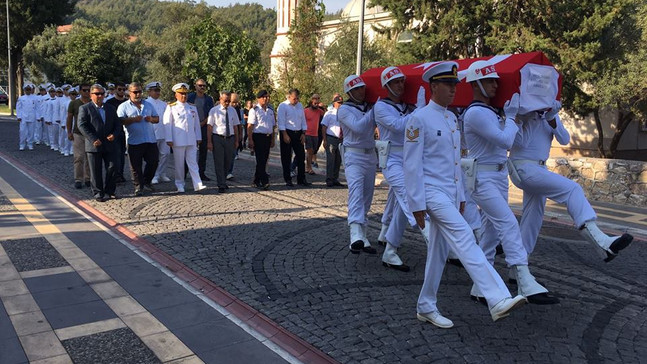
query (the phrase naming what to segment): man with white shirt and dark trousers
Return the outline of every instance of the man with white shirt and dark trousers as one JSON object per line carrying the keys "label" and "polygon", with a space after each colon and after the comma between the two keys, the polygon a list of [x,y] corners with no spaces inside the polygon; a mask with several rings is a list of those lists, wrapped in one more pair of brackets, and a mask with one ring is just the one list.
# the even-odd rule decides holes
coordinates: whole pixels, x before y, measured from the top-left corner
{"label": "man with white shirt and dark trousers", "polygon": [[233,107],[229,106],[231,98],[231,92],[221,92],[219,102],[219,104],[215,106],[209,111],[207,119],[207,135],[212,136],[208,140],[208,149],[213,152],[214,163],[219,193],[224,193],[228,187],[226,181],[226,176],[232,162],[235,150],[238,146],[239,131],[238,126],[240,122],[237,112]]}
{"label": "man with white shirt and dark trousers", "polygon": [[326,112],[321,122],[324,148],[326,151],[326,183],[327,187],[346,187],[338,181],[341,162],[341,154],[339,146],[343,139],[341,127],[337,118],[337,111],[343,102],[342,96],[337,92],[333,97],[333,108]]}
{"label": "man with white shirt and dark trousers", "polygon": [[248,145],[251,150],[255,151],[256,163],[256,168],[253,183],[255,187],[266,190],[269,189],[269,176],[266,170],[267,161],[269,156],[270,149],[274,147],[275,139],[274,131],[275,121],[274,111],[268,106],[269,98],[269,93],[265,90],[260,90],[257,95],[257,105],[249,110],[247,124]]}
{"label": "man with white shirt and dark trousers", "polygon": [[283,171],[283,176],[287,187],[293,187],[290,164],[291,166],[292,150],[295,153],[297,165],[297,184],[304,186],[310,186],[305,177],[305,153],[304,149],[305,137],[305,133],[307,126],[303,107],[299,100],[300,93],[298,89],[291,89],[288,94],[287,100],[280,104],[277,111],[278,126],[280,135],[280,144],[281,160]]}

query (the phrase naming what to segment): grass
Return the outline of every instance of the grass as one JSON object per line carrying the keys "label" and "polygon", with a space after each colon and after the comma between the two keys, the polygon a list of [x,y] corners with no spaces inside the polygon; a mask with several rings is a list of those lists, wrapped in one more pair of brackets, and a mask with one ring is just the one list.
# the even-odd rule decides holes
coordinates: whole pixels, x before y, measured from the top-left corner
{"label": "grass", "polygon": [[10,113],[9,107],[7,105],[1,104],[0,105],[0,114],[2,114],[9,115]]}

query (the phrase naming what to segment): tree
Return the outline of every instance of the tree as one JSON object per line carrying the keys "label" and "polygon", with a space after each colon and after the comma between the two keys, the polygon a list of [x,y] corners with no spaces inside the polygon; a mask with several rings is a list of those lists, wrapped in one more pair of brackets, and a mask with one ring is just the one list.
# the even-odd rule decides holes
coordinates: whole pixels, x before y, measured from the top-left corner
{"label": "tree", "polygon": [[299,2],[295,10],[295,16],[292,22],[288,36],[290,43],[290,49],[285,56],[286,64],[283,71],[283,75],[279,81],[281,88],[285,91],[290,88],[297,88],[306,95],[310,95],[316,91],[316,80],[317,76],[316,71],[318,63],[317,60],[320,44],[320,31],[325,13],[325,6],[321,0],[304,0]]}
{"label": "tree", "polygon": [[[579,114],[599,113],[600,108],[608,106],[626,107],[617,100],[605,100],[597,95],[606,94],[603,80],[609,71],[618,69],[639,46],[640,37],[636,37],[636,26],[635,15],[641,0],[587,0],[576,2],[561,0],[547,2],[539,0],[518,0],[508,1],[486,0],[442,2],[427,0],[404,2],[397,0],[373,0],[374,4],[382,6],[393,13],[396,20],[395,28],[399,30],[410,28],[414,36],[413,43],[397,46],[401,51],[410,53],[419,61],[452,59],[515,52],[544,51],[564,76],[562,100],[565,107]],[[627,110],[622,110],[614,138],[620,139],[626,127]],[[614,148],[608,152],[600,151],[603,156],[611,157],[616,153]]]}
{"label": "tree", "polygon": [[66,80],[73,83],[90,82],[105,83],[111,81],[118,81],[129,82],[133,80],[141,80],[144,74],[144,69],[140,55],[141,44],[137,41],[131,42],[124,28],[120,31],[104,29],[82,24],[82,22],[75,22],[73,28],[65,45],[65,54],[63,58],[65,63],[64,74]]}
{"label": "tree", "polygon": [[31,39],[23,49],[24,66],[29,69],[32,74],[44,76],[50,81],[56,84],[64,82],[63,75],[65,64],[64,62],[65,46],[68,37],[64,35],[59,35],[56,30],[56,26],[49,26],[40,34]]}
{"label": "tree", "polygon": [[247,98],[252,97],[255,86],[263,79],[259,50],[255,42],[247,36],[237,31],[233,25],[221,22],[208,18],[192,27],[186,49],[184,64],[184,74],[192,79],[203,78],[216,90],[226,90],[235,91]]}
{"label": "tree", "polygon": [[[14,0],[9,2],[10,33],[11,45],[11,61],[13,68],[10,72],[15,74],[17,82],[18,88],[22,90],[22,75],[24,74],[23,53],[24,46],[36,35],[41,33],[47,25],[61,25],[66,16],[74,11],[76,0]],[[0,62],[6,67],[8,64],[7,53],[0,52]],[[0,24],[6,24],[6,12],[0,10]],[[0,27],[0,39],[7,39],[6,27]]]}

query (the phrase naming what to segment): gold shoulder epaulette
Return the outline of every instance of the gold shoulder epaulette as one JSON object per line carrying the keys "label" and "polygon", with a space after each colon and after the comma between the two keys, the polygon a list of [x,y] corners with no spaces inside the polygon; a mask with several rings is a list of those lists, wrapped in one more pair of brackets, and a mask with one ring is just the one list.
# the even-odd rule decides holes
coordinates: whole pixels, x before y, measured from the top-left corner
{"label": "gold shoulder epaulette", "polygon": [[168,103],[169,106],[173,106],[178,102],[176,101],[174,102]]}

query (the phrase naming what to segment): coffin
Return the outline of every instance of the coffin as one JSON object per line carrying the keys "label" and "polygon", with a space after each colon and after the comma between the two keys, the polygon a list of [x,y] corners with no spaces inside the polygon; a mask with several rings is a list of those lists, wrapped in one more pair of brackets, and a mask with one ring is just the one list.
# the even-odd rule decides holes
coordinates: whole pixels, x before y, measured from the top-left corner
{"label": "coffin", "polygon": [[[496,71],[500,77],[497,96],[491,100],[493,106],[500,107],[516,92],[520,92],[520,113],[551,108],[553,101],[561,98],[562,77],[545,55],[541,51],[528,53],[500,55],[489,57],[455,60],[459,64],[458,75],[462,82],[457,85],[456,98],[451,106],[458,107],[466,107],[473,99],[471,87],[465,80],[465,73],[469,65],[478,60],[486,60],[495,67]],[[422,74],[429,68],[439,62],[422,63],[398,66],[406,76],[404,102],[412,104],[416,104],[418,94],[421,86],[425,89],[425,101],[429,100],[430,96],[429,85],[422,81]],[[372,103],[387,96],[386,89],[381,87],[380,74],[385,67],[368,69],[361,76],[367,86],[366,93],[366,100]]]}

